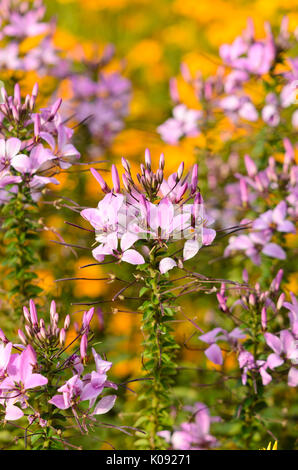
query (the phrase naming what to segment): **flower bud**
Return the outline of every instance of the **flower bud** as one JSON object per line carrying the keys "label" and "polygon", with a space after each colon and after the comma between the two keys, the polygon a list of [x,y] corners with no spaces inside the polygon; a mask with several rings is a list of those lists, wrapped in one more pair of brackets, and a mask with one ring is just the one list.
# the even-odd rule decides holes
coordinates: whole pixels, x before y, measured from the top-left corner
{"label": "flower bud", "polygon": [[271,290],[275,291],[276,292],[278,291],[282,280],[283,275],[283,271],[284,270],[280,269],[277,274],[275,278],[273,280],[271,284]]}
{"label": "flower bud", "polygon": [[163,172],[161,168],[159,168],[156,173],[156,177],[159,184],[161,184],[163,181]]}
{"label": "flower bud", "polygon": [[29,323],[31,322],[31,318],[27,307],[24,306],[23,309],[23,313],[25,320]]}
{"label": "flower bud", "polygon": [[149,149],[146,149],[145,152],[145,163],[148,170],[151,170],[151,155]]}
{"label": "flower bud", "polygon": [[109,187],[104,180],[100,174],[93,168],[90,169],[90,170],[92,174],[99,184],[101,188],[104,193],[108,193],[112,191],[110,189]]}
{"label": "flower bud", "polygon": [[128,161],[123,157],[122,156],[121,162],[122,160],[122,165],[126,172],[130,173],[130,165]]}
{"label": "flower bud", "polygon": [[182,177],[184,169],[184,162],[181,162],[177,171],[177,181],[179,181]]}
{"label": "flower bud", "polygon": [[14,102],[15,106],[17,106],[21,104],[21,98],[20,87],[18,83],[16,83],[14,89]]}
{"label": "flower bud", "polygon": [[59,342],[62,347],[65,343],[66,337],[66,333],[64,328],[63,327],[60,331],[59,336]]}
{"label": "flower bud", "polygon": [[46,331],[44,327],[41,327],[39,333],[41,338],[45,340],[47,338]]}
{"label": "flower bud", "polygon": [[39,86],[37,82],[36,82],[33,87],[32,91],[32,95],[35,99],[37,97],[38,93]]}
{"label": "flower bud", "polygon": [[159,169],[163,170],[165,166],[165,158],[163,153],[161,153],[159,163]]}
{"label": "flower bud", "polygon": [[37,325],[38,325],[38,320],[36,308],[35,304],[32,299],[30,299],[29,304],[30,311],[30,315],[31,321],[34,326]]}
{"label": "flower bud", "polygon": [[265,307],[263,307],[261,311],[261,322],[262,330],[265,331],[267,327],[267,311]]}
{"label": "flower bud", "polygon": [[191,181],[191,192],[194,193],[196,191],[198,182],[198,166],[196,163],[193,167]]}
{"label": "flower bud", "polygon": [[92,307],[92,308],[85,312],[84,311],[83,320],[83,329],[87,328],[88,329],[89,329],[90,323],[94,314],[94,307]]}
{"label": "flower bud", "polygon": [[282,308],[285,298],[285,293],[283,293],[279,296],[276,306],[278,311],[279,310]]}
{"label": "flower bud", "polygon": [[28,338],[32,340],[33,339],[32,332],[32,331],[29,325],[25,325],[26,335],[27,333]]}
{"label": "flower bud", "polygon": [[247,173],[249,177],[254,177],[257,173],[257,168],[255,162],[248,156],[250,155],[245,155],[244,158],[244,162],[246,167]]}
{"label": "flower bud", "polygon": [[112,175],[113,187],[115,193],[119,193],[120,191],[120,181],[118,172],[116,167],[113,163],[111,171]]}
{"label": "flower bud", "polygon": [[58,100],[57,99],[53,105],[52,104],[50,116],[49,120],[53,120],[57,113],[62,103],[62,99],[60,97]]}
{"label": "flower bud", "polygon": [[18,331],[18,335],[21,341],[24,345],[27,345],[27,340],[26,336],[23,331],[19,329]]}
{"label": "flower bud", "polygon": [[86,332],[85,334],[83,334],[81,339],[80,346],[80,354],[82,361],[84,361],[87,355],[88,339]]}
{"label": "flower bud", "polygon": [[70,324],[70,315],[68,314],[65,318],[64,325],[64,329],[67,330],[69,328]]}

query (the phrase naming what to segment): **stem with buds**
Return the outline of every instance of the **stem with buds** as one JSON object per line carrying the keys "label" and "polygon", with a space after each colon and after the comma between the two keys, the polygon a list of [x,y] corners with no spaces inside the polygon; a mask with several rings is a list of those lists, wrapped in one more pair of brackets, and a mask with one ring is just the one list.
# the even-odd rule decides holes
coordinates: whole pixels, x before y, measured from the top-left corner
{"label": "stem with buds", "polygon": [[33,269],[37,264],[36,248],[34,247],[34,243],[37,238],[36,232],[39,226],[34,216],[38,212],[37,205],[33,200],[30,193],[30,188],[23,184],[19,184],[17,193],[13,194],[10,200],[1,207],[1,214],[4,219],[1,229],[5,231],[3,238],[6,254],[4,264],[8,269],[7,279],[13,281],[9,290],[9,297],[13,299],[14,311],[19,319],[22,312],[22,305],[30,298],[36,297],[43,289],[33,284],[33,280],[37,278],[37,276]]}
{"label": "stem with buds", "polygon": [[166,275],[161,275],[158,269],[157,252],[154,247],[151,251],[150,262],[143,271],[144,279],[144,286],[140,294],[149,294],[149,300],[144,301],[140,309],[143,314],[143,321],[142,330],[145,337],[143,359],[143,367],[149,380],[145,382],[143,393],[138,397],[144,404],[142,415],[135,425],[142,425],[147,433],[146,438],[142,437],[135,443],[140,449],[160,449],[167,448],[165,441],[158,436],[158,432],[171,427],[170,409],[172,400],[170,390],[174,382],[173,378],[176,373],[175,357],[179,347],[176,343],[172,333],[171,322],[175,313],[172,309],[167,306],[173,302],[172,294],[165,293],[169,286],[169,282]]}

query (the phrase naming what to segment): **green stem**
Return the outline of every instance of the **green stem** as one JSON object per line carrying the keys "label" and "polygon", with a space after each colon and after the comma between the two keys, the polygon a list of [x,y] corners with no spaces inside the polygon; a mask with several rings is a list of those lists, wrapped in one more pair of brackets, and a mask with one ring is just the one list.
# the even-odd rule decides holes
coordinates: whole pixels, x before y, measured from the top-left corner
{"label": "green stem", "polygon": [[9,284],[8,291],[8,297],[13,308],[15,319],[19,319],[22,314],[22,306],[29,300],[27,299],[36,297],[42,290],[37,286],[33,284],[33,280],[38,276],[33,272],[38,260],[36,242],[37,236],[36,232],[39,226],[39,222],[35,219],[38,214],[37,204],[33,201],[30,192],[30,188],[25,184],[19,184],[17,193],[13,195],[9,201],[1,208],[1,215],[4,220],[2,224],[5,257],[3,263],[8,269],[7,279]]}
{"label": "green stem", "polygon": [[170,416],[172,400],[171,395],[171,388],[174,382],[173,378],[176,373],[176,367],[175,360],[178,347],[173,336],[171,325],[175,312],[168,305],[173,303],[173,296],[165,293],[169,286],[169,282],[166,276],[162,276],[157,268],[156,258],[153,250],[145,279],[145,286],[147,294],[149,293],[149,299],[144,302],[140,308],[143,313],[143,322],[142,329],[145,336],[143,360],[143,367],[146,373],[147,380],[144,385],[143,392],[139,398],[144,402],[142,412],[142,416],[137,423],[141,423],[147,433],[146,437],[139,440],[136,444],[140,448],[153,450],[167,448],[167,445],[163,439],[158,436],[159,431],[171,428],[171,416]]}

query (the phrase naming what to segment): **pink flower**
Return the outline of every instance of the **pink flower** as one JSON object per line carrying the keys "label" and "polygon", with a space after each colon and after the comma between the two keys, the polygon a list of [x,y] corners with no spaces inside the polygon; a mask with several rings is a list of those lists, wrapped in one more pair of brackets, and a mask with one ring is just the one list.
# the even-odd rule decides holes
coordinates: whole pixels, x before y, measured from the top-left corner
{"label": "pink flower", "polygon": [[78,375],[75,375],[70,379],[62,386],[57,390],[63,394],[56,395],[48,402],[60,409],[67,409],[70,407],[74,406],[79,403],[80,403],[81,399],[81,395],[83,388],[83,383],[81,379],[80,379]]}
{"label": "pink flower", "polygon": [[176,144],[182,136],[189,136],[194,137],[198,135],[199,131],[198,125],[198,121],[202,115],[201,111],[189,109],[183,104],[180,104],[173,108],[173,118],[169,119],[163,124],[158,127],[158,131],[164,141],[170,144]]}
{"label": "pink flower", "polygon": [[17,155],[11,160],[11,164],[13,168],[23,175],[24,175],[25,179],[28,178],[28,180],[30,187],[38,189],[49,183],[60,184],[55,178],[51,177],[47,177],[36,175],[37,171],[41,169],[48,161],[54,158],[40,143],[38,146],[34,147],[31,151],[29,157],[23,154]]}
{"label": "pink flower", "polygon": [[0,171],[10,167],[11,161],[19,152],[21,148],[21,142],[19,139],[15,138],[11,138],[6,141],[4,139],[0,139]]}
{"label": "pink flower", "polygon": [[[271,369],[278,367],[283,364],[285,359],[290,361],[292,364],[296,365],[298,362],[298,353],[297,342],[291,332],[287,330],[281,330],[279,337],[270,333],[265,333],[264,336],[267,344],[275,353],[269,355],[266,362],[267,366]],[[294,366],[290,368],[288,380],[288,386],[298,386],[298,376],[296,368]]]}
{"label": "pink flower", "polygon": [[175,430],[171,437],[170,431],[162,431],[157,434],[162,437],[168,442],[172,444],[173,449],[178,450],[202,450],[211,448],[217,446],[217,441],[215,437],[210,434],[210,424],[215,421],[220,421],[220,417],[211,417],[207,406],[198,402],[192,407],[188,407],[194,417],[195,415],[194,421],[190,422],[183,422],[178,430]]}
{"label": "pink flower", "polygon": [[294,224],[286,219],[287,213],[287,207],[286,203],[282,200],[275,208],[264,213],[258,218],[253,222],[253,228],[257,230],[264,230],[268,229],[272,231],[276,230],[280,232],[291,233],[296,233],[296,230]]}
{"label": "pink flower", "polygon": [[[99,395],[103,392],[105,387],[117,388],[116,385],[108,381],[106,373],[111,367],[112,363],[101,359],[101,358],[92,347],[92,351],[96,366],[96,370],[80,378],[79,374],[76,374],[57,390],[62,393],[56,395],[48,402],[61,409],[75,408],[82,402],[88,400],[89,402],[89,408],[93,408]],[[102,398],[96,405],[92,413],[94,415],[103,414],[109,411],[113,406],[117,397],[114,395],[109,395]]]}
{"label": "pink flower", "polygon": [[57,128],[57,147],[54,137],[50,133],[44,132],[40,132],[40,137],[46,141],[49,144],[53,154],[53,159],[57,159],[57,162],[62,169],[66,169],[72,166],[73,162],[80,158],[80,154],[76,148],[69,141],[69,131],[63,124],[59,124]]}
{"label": "pink flower", "polygon": [[4,395],[2,402],[6,407],[6,419],[15,420],[23,416],[23,411],[18,408],[14,403],[21,402],[22,408],[27,407],[25,400],[27,397],[26,391],[30,389],[43,386],[48,383],[48,379],[41,374],[33,373],[33,369],[36,364],[36,354],[32,347],[29,344],[21,354],[12,355],[7,366],[7,377],[1,382],[0,386],[2,395]]}

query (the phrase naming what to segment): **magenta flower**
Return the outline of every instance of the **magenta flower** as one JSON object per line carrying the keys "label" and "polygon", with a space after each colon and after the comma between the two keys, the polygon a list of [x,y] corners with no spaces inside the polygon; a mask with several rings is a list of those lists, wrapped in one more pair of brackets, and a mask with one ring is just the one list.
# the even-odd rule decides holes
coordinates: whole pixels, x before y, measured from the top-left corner
{"label": "magenta flower", "polygon": [[183,104],[178,104],[173,110],[173,118],[168,119],[167,121],[158,127],[158,131],[165,142],[175,145],[181,137],[186,136],[194,137],[199,134],[198,121],[202,115],[201,111],[189,109]]}
{"label": "magenta flower", "polygon": [[250,352],[243,350],[245,351],[241,351],[238,357],[239,366],[242,370],[242,384],[246,386],[247,380],[247,375],[249,371],[254,371],[260,373],[263,385],[268,385],[272,381],[272,377],[268,374],[266,370],[268,367],[267,361],[259,360],[255,361],[254,356]]}
{"label": "magenta flower", "polygon": [[108,395],[102,398],[95,404],[98,397],[104,390],[104,388],[109,387],[118,389],[116,385],[108,381],[106,373],[111,368],[112,363],[101,359],[101,358],[92,347],[92,351],[96,366],[96,370],[80,378],[79,374],[76,374],[57,390],[62,393],[55,395],[49,402],[58,408],[63,409],[73,408],[74,409],[83,401],[89,401],[89,408],[94,408],[92,415],[103,414],[109,411],[113,407],[117,397],[114,395]]}
{"label": "magenta flower", "polygon": [[247,235],[234,236],[229,239],[229,244],[225,250],[224,255],[229,256],[232,252],[237,251],[244,251],[246,255],[251,259],[254,264],[258,265],[261,263],[260,252],[270,257],[281,259],[286,259],[286,253],[280,246],[275,243],[270,242],[271,238],[271,234],[269,230],[265,231],[254,232]]}
{"label": "magenta flower", "polygon": [[275,105],[271,104],[266,104],[263,109],[261,114],[263,121],[272,127],[276,127],[279,124],[280,120],[280,115],[278,109]]}
{"label": "magenta flower", "polygon": [[10,173],[6,170],[4,170],[0,172],[0,188],[5,188],[7,185],[20,183],[22,180],[20,176],[15,176]]}
{"label": "magenta flower", "polygon": [[71,407],[76,405],[82,401],[81,395],[83,388],[83,383],[81,379],[80,379],[78,375],[75,375],[70,379],[62,386],[57,391],[63,393],[56,395],[48,402],[60,409],[67,409]]}
{"label": "magenta flower", "polygon": [[[165,181],[163,173],[165,162],[163,153],[160,157],[159,168],[153,173],[150,152],[146,149],[145,156],[145,165],[140,164],[141,174],[137,175],[138,184],[133,180],[129,162],[122,158],[122,164],[124,171],[122,177],[124,189],[122,189],[117,168],[114,164],[111,170],[113,185],[112,191],[97,170],[92,169],[92,173],[98,182],[105,195],[96,208],[84,209],[80,214],[95,228],[95,239],[99,244],[92,252],[94,258],[99,262],[103,262],[106,256],[114,256],[118,261],[124,261],[134,265],[145,264],[145,259],[143,255],[148,256],[148,239],[154,240],[154,245],[166,248],[178,240],[186,239],[183,252],[184,260],[189,259],[197,253],[201,245],[210,245],[215,238],[216,232],[207,226],[214,221],[203,215],[203,200],[197,188],[198,180],[198,166],[194,165],[191,172],[183,177],[184,169],[184,162],[180,164],[178,170]],[[164,274],[177,265],[177,260],[165,254],[158,260],[160,272]]]}
{"label": "magenta flower", "polygon": [[59,124],[57,128],[57,147],[55,139],[52,134],[45,132],[40,132],[40,137],[46,141],[50,146],[53,153],[53,158],[57,159],[57,162],[62,169],[66,169],[70,167],[76,160],[80,158],[80,154],[76,148],[69,142],[69,131],[63,124]]}
{"label": "magenta flower", "polygon": [[43,166],[55,157],[48,152],[40,143],[38,146],[34,147],[31,151],[29,157],[23,154],[17,155],[12,159],[11,164],[13,168],[23,175],[28,180],[30,187],[38,189],[49,183],[58,184],[60,183],[55,178],[51,177],[47,177],[41,176],[36,174]]}
{"label": "magenta flower", "polygon": [[223,363],[223,358],[222,353],[220,347],[215,343],[218,341],[225,341],[229,343],[234,348],[237,344],[238,340],[246,338],[246,334],[239,328],[235,328],[229,333],[225,330],[218,327],[198,337],[200,340],[211,345],[204,351],[206,356],[209,360],[215,364],[222,365]]}
{"label": "magenta flower", "polygon": [[162,275],[163,274],[164,274],[170,270],[177,266],[177,264],[175,260],[169,257],[166,257],[161,260],[159,264],[159,269]]}
{"label": "magenta flower", "polygon": [[21,38],[35,36],[46,33],[49,27],[48,24],[39,22],[40,17],[42,17],[44,13],[44,8],[42,7],[36,10],[32,10],[23,15],[19,14],[16,12],[12,12],[9,19],[10,23],[3,28],[3,33],[8,36],[17,37]]}
{"label": "magenta flower", "polygon": [[178,450],[202,450],[211,448],[216,446],[218,443],[215,437],[210,434],[210,426],[212,422],[220,421],[220,417],[211,417],[207,406],[198,402],[192,407],[188,407],[194,416],[194,422],[183,422],[178,430],[174,431],[172,435],[169,431],[160,431],[158,434],[171,444],[173,449]]}
{"label": "magenta flower", "polygon": [[36,357],[35,352],[29,344],[21,354],[16,354],[12,355],[7,366],[7,377],[0,383],[1,393],[4,397],[2,402],[6,407],[6,414],[5,419],[12,420],[16,420],[23,416],[23,411],[18,408],[15,403],[20,402],[23,409],[27,407],[26,401],[27,395],[26,391],[33,388],[42,387],[48,383],[48,379],[42,375],[32,372],[36,364]]}
{"label": "magenta flower", "polygon": [[[209,215],[207,216],[204,212],[203,205],[201,211],[202,213],[199,217],[198,213],[195,218],[199,221],[201,217],[201,222],[198,223],[202,226],[202,230],[196,230],[193,237],[185,242],[183,252],[183,257],[184,261],[188,260],[194,257],[198,252],[202,245],[206,246],[211,245],[216,236],[216,231],[208,226],[214,223],[214,219]],[[195,208],[195,202],[194,205]]]}
{"label": "magenta flower", "polygon": [[266,74],[270,69],[274,61],[276,54],[275,46],[271,31],[268,24],[266,26],[267,37],[262,41],[256,41],[254,38],[254,28],[251,20],[249,18],[247,29],[243,32],[242,36],[237,37],[231,45],[225,44],[220,47],[220,56],[226,63],[236,69],[248,72],[249,73],[259,75]]}
{"label": "magenta flower", "polygon": [[244,119],[253,122],[258,120],[258,114],[256,108],[247,96],[230,95],[225,97],[220,100],[219,105],[223,110],[232,120],[236,120],[238,116]]}
{"label": "magenta flower", "polygon": [[123,261],[135,265],[144,264],[145,261],[142,255],[135,250],[130,248],[138,238],[138,236],[133,234],[128,233],[123,235],[120,242],[120,250],[118,247],[118,238],[116,232],[107,237],[107,243],[104,245],[100,245],[92,251],[93,257],[99,261],[103,261],[104,257],[107,255],[111,255],[118,259],[119,261]]}
{"label": "magenta flower", "polygon": [[[289,360],[292,364],[296,365],[298,362],[298,353],[297,342],[291,332],[287,330],[282,330],[279,335],[279,337],[270,333],[265,333],[264,335],[267,345],[275,352],[268,356],[266,363],[270,369],[274,369],[279,366],[283,364],[285,360]],[[298,370],[296,367],[292,366],[289,371],[288,380],[288,386],[294,387],[298,385]]]}
{"label": "magenta flower", "polygon": [[253,229],[258,230],[266,230],[268,229],[272,231],[276,230],[280,232],[289,233],[296,233],[296,230],[294,224],[286,219],[287,213],[287,207],[286,202],[282,201],[272,210],[267,211],[258,218],[253,222]]}
{"label": "magenta flower", "polygon": [[21,148],[21,144],[22,144],[20,140],[16,138],[11,138],[6,141],[4,139],[0,139],[0,171],[2,171],[10,167],[11,161],[15,156],[17,156]]}
{"label": "magenta flower", "polygon": [[283,306],[289,310],[289,316],[291,328],[292,331],[294,336],[298,336],[298,302],[296,298],[292,292],[290,292],[292,303],[288,302],[283,302]]}
{"label": "magenta flower", "polygon": [[6,345],[2,344],[0,344],[0,390],[1,388],[1,380],[5,378],[7,367],[9,363],[11,355],[12,343],[7,343]]}

